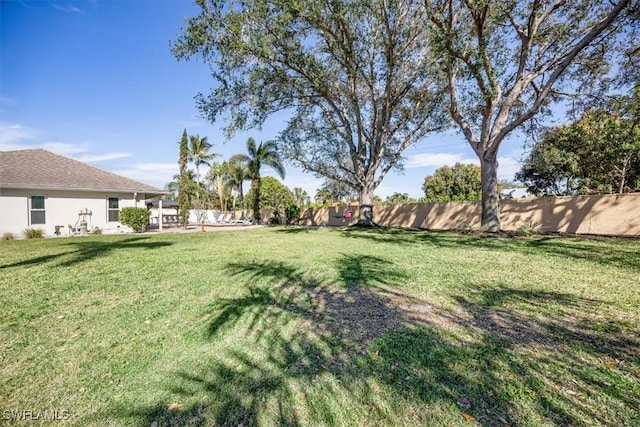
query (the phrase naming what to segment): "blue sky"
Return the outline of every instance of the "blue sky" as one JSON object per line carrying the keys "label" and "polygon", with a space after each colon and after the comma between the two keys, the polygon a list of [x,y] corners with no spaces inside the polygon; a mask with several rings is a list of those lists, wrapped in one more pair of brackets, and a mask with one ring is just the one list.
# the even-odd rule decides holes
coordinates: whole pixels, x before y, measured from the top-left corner
{"label": "blue sky", "polygon": [[[198,12],[191,0],[87,0],[81,1],[1,0],[0,8],[0,149],[4,151],[28,148],[43,148],[161,188],[177,173],[177,148],[184,127],[191,134],[204,135],[225,158],[245,150],[245,141],[250,136],[259,141],[274,138],[287,118],[281,115],[270,119],[262,131],[245,132],[226,142],[221,129],[223,122],[211,124],[199,117],[193,97],[199,92],[207,93],[214,83],[206,65],[196,60],[178,62],[170,53],[170,41],[177,37],[187,18]],[[421,197],[424,177],[440,166],[458,161],[479,163],[461,135],[451,132],[431,137],[406,151],[406,167],[402,176],[391,171],[375,193],[384,198],[395,192],[408,193],[413,197]],[[522,142],[515,136],[500,148],[499,178],[512,179],[522,155]],[[285,185],[302,187],[313,197],[321,180],[288,164]],[[273,174],[267,168],[262,175]]]}

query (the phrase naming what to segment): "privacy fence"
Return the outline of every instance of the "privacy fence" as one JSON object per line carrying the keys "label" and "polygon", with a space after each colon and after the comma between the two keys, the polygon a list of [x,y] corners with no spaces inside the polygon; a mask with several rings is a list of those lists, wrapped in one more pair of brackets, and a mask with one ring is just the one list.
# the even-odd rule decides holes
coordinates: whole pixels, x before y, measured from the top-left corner
{"label": "privacy fence", "polygon": [[[504,230],[515,230],[521,227],[534,225],[542,232],[554,232],[603,235],[640,236],[640,193],[631,194],[559,197],[531,199],[514,199],[500,201],[501,224]],[[374,220],[381,226],[438,230],[463,229],[480,225],[481,209],[479,202],[451,202],[449,203],[411,204],[388,206],[375,206],[374,211]],[[311,226],[338,226],[354,224],[357,220],[357,205],[326,208],[315,208],[302,210],[299,224]],[[343,218],[344,213],[350,209],[355,214],[350,218]],[[264,211],[263,219],[268,220],[271,212]]]}

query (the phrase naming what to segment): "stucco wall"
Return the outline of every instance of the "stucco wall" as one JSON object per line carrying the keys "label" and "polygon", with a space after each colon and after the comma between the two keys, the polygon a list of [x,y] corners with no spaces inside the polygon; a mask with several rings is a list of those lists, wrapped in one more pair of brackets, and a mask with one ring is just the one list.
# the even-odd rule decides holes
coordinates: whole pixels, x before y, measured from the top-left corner
{"label": "stucco wall", "polygon": [[[585,234],[640,236],[640,193],[632,194],[561,197],[553,198],[501,200],[500,205],[502,229],[514,230],[524,225],[532,224],[547,232],[563,232]],[[453,202],[451,203],[413,204],[390,206],[375,206],[374,211],[374,220],[381,226],[430,229],[437,230],[462,229],[470,225],[479,226],[481,210],[479,202]],[[351,206],[355,216],[343,224],[341,214],[348,208],[308,209],[302,211],[300,224],[307,225],[349,225],[357,220],[357,206]]]}
{"label": "stucco wall", "polygon": [[[69,225],[75,225],[78,221],[78,211],[86,209],[92,211],[91,218],[87,217],[89,228],[98,227],[105,233],[116,233],[130,230],[118,222],[107,222],[107,201],[109,197],[119,197],[119,209],[132,206],[144,207],[144,194],[138,194],[137,203],[132,193],[101,193],[47,190],[30,190],[8,189],[0,189],[0,235],[6,232],[10,232],[17,236],[21,236],[26,227],[42,228],[47,236],[54,236],[56,224],[64,226],[61,230],[62,235],[69,234]],[[46,224],[38,224],[30,225],[29,220],[29,196],[45,196],[45,214]]]}

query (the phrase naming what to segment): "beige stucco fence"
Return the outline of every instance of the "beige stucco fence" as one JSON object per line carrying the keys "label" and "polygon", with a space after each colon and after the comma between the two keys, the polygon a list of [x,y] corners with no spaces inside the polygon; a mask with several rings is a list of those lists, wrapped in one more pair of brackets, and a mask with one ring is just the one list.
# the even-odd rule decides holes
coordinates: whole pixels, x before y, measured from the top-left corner
{"label": "beige stucco fence", "polygon": [[[605,235],[640,236],[640,193],[632,194],[559,197],[550,198],[502,200],[500,204],[501,222],[503,230],[515,230],[521,227],[533,225],[543,232],[554,232]],[[461,229],[479,225],[481,211],[479,202],[453,202],[449,203],[412,204],[389,206],[375,206],[374,211],[374,219],[380,226],[440,230]],[[300,225],[337,226],[353,224],[357,219],[357,206],[307,209],[301,212]],[[353,217],[343,222],[342,214],[349,209],[354,212]],[[268,220],[270,212],[264,212],[263,219]]]}

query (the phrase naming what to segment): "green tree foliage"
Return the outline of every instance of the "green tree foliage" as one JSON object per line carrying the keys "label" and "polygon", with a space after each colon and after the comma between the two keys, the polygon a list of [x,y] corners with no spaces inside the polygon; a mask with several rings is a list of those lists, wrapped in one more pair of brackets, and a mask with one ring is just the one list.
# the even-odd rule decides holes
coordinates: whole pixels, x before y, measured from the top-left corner
{"label": "green tree foliage", "polygon": [[308,194],[305,190],[300,187],[294,187],[292,191],[293,195],[294,195],[295,203],[298,207],[302,207],[306,205],[310,202],[310,198]]}
{"label": "green tree foliage", "polygon": [[227,132],[261,126],[269,116],[285,109],[293,113],[279,139],[286,156],[305,169],[321,176],[353,186],[360,195],[360,224],[373,224],[372,195],[391,168],[400,166],[403,151],[432,131],[443,127],[442,90],[434,64],[441,59],[432,54],[427,15],[421,0],[272,1],[262,0],[234,1],[198,0],[202,12],[187,21],[187,27],[174,44],[173,51],[178,60],[200,55],[209,64],[218,83],[208,97],[201,96],[198,101],[199,108],[212,121],[225,112],[230,118]]}
{"label": "green tree foliage", "polygon": [[221,154],[209,152],[213,146],[210,142],[209,144],[207,137],[200,137],[198,134],[189,136],[189,148],[188,161],[193,162],[196,169],[196,180],[199,184],[201,182],[200,167],[202,165],[210,166],[210,162],[213,158],[221,156],[219,155]]}
{"label": "green tree foliage", "polygon": [[533,119],[559,98],[559,88],[577,89],[586,94],[599,90],[598,84],[605,81],[612,55],[616,54],[617,36],[629,21],[632,0],[621,0],[614,2],[585,0],[567,1],[490,0],[482,1],[454,0],[430,0],[425,2],[432,25],[434,41],[447,82],[451,117],[460,129],[480,160],[482,184],[482,229],[496,231],[500,229],[497,166],[498,149],[508,134],[524,125],[535,123]]}
{"label": "green tree foliage", "polygon": [[120,210],[118,218],[119,222],[127,226],[128,226],[136,232],[141,232],[145,230],[147,224],[149,224],[150,211],[146,208],[134,207],[125,207]]}
{"label": "green tree foliage", "polygon": [[422,187],[425,193],[424,201],[428,203],[433,202],[467,201],[480,200],[482,188],[481,181],[481,171],[479,166],[472,164],[468,164],[456,163],[453,167],[445,166],[438,168],[433,175],[427,176]]}
{"label": "green tree foliage", "polygon": [[[260,198],[258,210],[265,209],[271,209],[280,213],[280,217],[284,218],[285,209],[291,205],[295,205],[295,200],[293,195],[289,188],[283,184],[277,179],[273,177],[265,177],[261,179],[260,190]],[[246,199],[249,204],[254,206],[254,219],[256,215],[256,205],[254,197],[254,190],[253,188],[246,194]]]}
{"label": "green tree foliage", "polygon": [[209,181],[213,183],[214,190],[218,198],[221,211],[226,211],[226,195],[229,189],[227,184],[228,184],[231,178],[230,173],[229,163],[225,161],[226,162],[214,162],[209,171],[207,177]]}
{"label": "green tree foliage", "polygon": [[192,187],[190,183],[187,166],[189,155],[189,150],[187,130],[184,129],[182,137],[179,143],[179,158],[178,199],[180,215],[180,222],[184,229],[186,228],[188,221],[189,210],[191,207],[191,191]]}
{"label": "green tree foliage", "polygon": [[239,196],[244,216],[245,205],[244,200],[244,181],[251,179],[249,170],[246,162],[232,159],[228,161],[229,169],[229,183],[233,191],[232,193],[233,201],[233,208],[235,211],[236,205],[236,197]]}
{"label": "green tree foliage", "polygon": [[394,205],[412,203],[416,202],[416,200],[410,197],[408,193],[402,193],[396,192],[392,194],[393,195],[387,197],[385,201],[385,204]]}
{"label": "green tree foliage", "polygon": [[634,95],[621,104],[629,108],[606,111],[602,109],[587,111],[581,119],[571,124],[551,130],[533,147],[524,165],[517,175],[518,179],[527,185],[530,192],[539,195],[549,194],[560,195],[579,193],[620,193],[640,190],[640,128],[637,113],[638,90]]}
{"label": "green tree foliage", "polygon": [[252,182],[251,190],[252,192],[252,201],[254,220],[258,224],[261,220],[260,208],[261,204],[261,177],[260,172],[263,165],[271,167],[282,179],[285,175],[285,169],[275,141],[261,142],[257,147],[254,138],[247,139],[247,150],[248,154],[239,154],[232,156],[231,161],[246,164],[248,175]]}
{"label": "green tree foliage", "polygon": [[351,186],[341,181],[326,179],[316,192],[315,199],[316,203],[322,206],[328,206],[333,204],[350,202],[353,200],[357,200],[358,194],[356,190]]}

